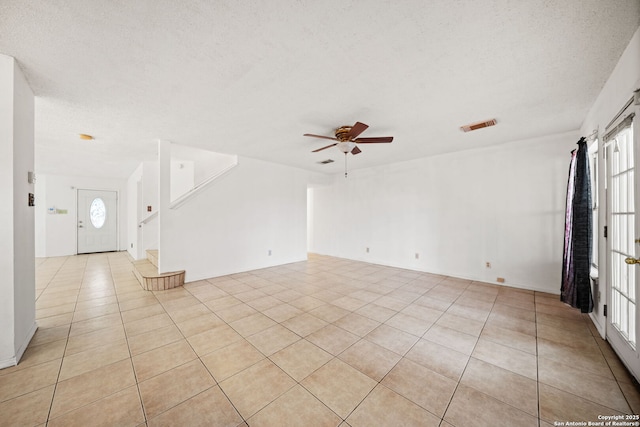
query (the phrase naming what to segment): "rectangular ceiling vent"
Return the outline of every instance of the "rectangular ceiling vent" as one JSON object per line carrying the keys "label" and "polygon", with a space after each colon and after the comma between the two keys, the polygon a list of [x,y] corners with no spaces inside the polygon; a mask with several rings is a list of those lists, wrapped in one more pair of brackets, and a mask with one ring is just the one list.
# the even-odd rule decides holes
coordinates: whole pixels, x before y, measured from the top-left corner
{"label": "rectangular ceiling vent", "polygon": [[322,164],[327,164],[332,163],[335,161],[331,159],[326,159],[328,160],[324,160],[317,163]]}
{"label": "rectangular ceiling vent", "polygon": [[476,130],[487,127],[493,126],[497,123],[496,119],[492,119],[490,120],[484,121],[462,126],[459,128],[464,132],[468,132]]}

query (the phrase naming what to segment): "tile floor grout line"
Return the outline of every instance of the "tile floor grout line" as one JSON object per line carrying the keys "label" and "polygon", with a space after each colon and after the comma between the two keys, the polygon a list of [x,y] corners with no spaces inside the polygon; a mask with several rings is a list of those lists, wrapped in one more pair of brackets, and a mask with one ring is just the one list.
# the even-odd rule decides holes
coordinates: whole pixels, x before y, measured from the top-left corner
{"label": "tile floor grout line", "polygon": [[[487,396],[492,399],[502,403],[511,407],[520,412],[522,412],[528,415],[532,415],[531,414],[509,403],[501,401],[502,400],[488,394],[481,390],[479,390],[472,386],[464,386],[469,387]],[[538,414],[537,419],[538,425],[540,425],[541,419],[539,415],[540,414],[539,409],[539,392],[538,390],[540,381],[537,379],[536,381],[536,385],[538,401]],[[476,360],[481,360],[474,358],[471,354],[466,366],[462,373],[458,382],[458,386],[456,386],[456,390],[461,383],[460,379],[461,380],[468,365],[468,362],[473,358]],[[539,377],[537,372],[538,370],[538,365],[537,349],[536,351],[536,378],[540,378]],[[522,375],[501,367],[494,365],[501,369],[504,369],[515,374],[524,378],[529,378]],[[494,302],[490,314],[494,309],[496,303]],[[535,306],[535,297],[534,299],[534,308]],[[536,349],[537,347],[537,338],[536,340]],[[534,319],[535,317],[535,309],[534,311]],[[478,340],[481,339],[479,335]],[[486,327],[486,320],[485,325]],[[484,331],[484,325],[483,328]]]}
{"label": "tile floor grout line", "polygon": [[47,283],[44,288],[43,287],[40,293],[36,298],[36,304],[38,300],[41,297],[44,292],[49,286],[54,277],[57,275],[62,268],[66,260],[65,260],[57,269],[55,273],[52,275]]}
{"label": "tile floor grout line", "polygon": [[[335,414],[333,410],[326,405],[326,403],[321,400],[316,396],[302,384],[302,381],[298,381],[294,378],[287,372],[281,368],[276,362],[271,359],[271,357],[265,354],[259,349],[255,349],[264,355],[264,358],[244,368],[225,379],[223,381],[233,377],[249,369],[259,363],[263,360],[268,360],[281,370],[281,371],[295,382],[295,385],[285,391],[276,397],[264,406],[259,409],[253,414],[249,418],[253,417],[261,411],[266,408],[272,404],[282,396],[287,393],[297,385],[298,385],[304,389],[313,396],[323,405],[333,413]],[[201,361],[209,373],[214,379],[217,385],[243,421],[248,425],[248,419],[245,419],[231,399],[220,385],[220,381],[217,380],[213,374],[205,364]],[[307,341],[308,343],[317,347],[321,350],[326,351],[324,350],[300,335],[283,325],[282,326],[282,322],[275,323],[285,328],[300,338],[296,343],[300,341],[303,340]],[[337,357],[332,355],[332,358],[305,377],[305,379]],[[248,336],[246,337],[240,334],[245,341],[252,345],[248,340]],[[207,354],[213,353],[232,344],[227,345]],[[223,320],[228,327],[233,328],[230,324],[223,319]],[[280,351],[295,344],[294,342],[289,345],[278,351]],[[340,415],[336,414],[336,416],[343,421],[344,421]],[[286,304],[285,301],[280,300],[282,303]],[[258,312],[263,314],[259,309]],[[304,311],[303,311],[303,313],[309,313]],[[239,334],[238,330],[235,332]],[[242,302],[246,304],[246,302]],[[252,336],[256,334],[252,334]]]}
{"label": "tile floor grout line", "polygon": [[286,391],[274,399],[266,405],[254,413],[250,418],[251,418],[272,404],[278,399],[285,394],[297,386],[299,386],[302,388],[317,400],[325,407],[330,411],[336,415],[342,422],[346,421],[346,418],[344,419],[332,409],[323,401],[310,390],[305,387],[301,382],[307,378],[327,364],[334,359],[331,359],[310,373],[300,381],[298,381],[268,357],[267,358],[285,374],[291,378],[296,384]]}
{"label": "tile floor grout line", "polygon": [[[305,387],[302,383],[303,381],[325,366],[333,360],[338,358],[314,343],[311,342],[304,337],[301,336],[292,331],[296,335],[300,336],[301,339],[293,343],[274,353],[270,356],[266,356],[266,358],[288,376],[295,382],[307,391],[312,395],[319,401],[324,405],[328,407],[325,402],[321,400],[312,392]],[[331,356],[331,358],[319,366],[299,381],[291,376],[290,374],[278,365],[275,361],[271,359],[271,356],[294,345],[303,340]],[[329,409],[336,413],[330,407]],[[336,414],[341,419],[340,415]]]}
{"label": "tile floor grout line", "polygon": [[122,315],[122,311],[120,307],[120,299],[117,291],[116,282],[113,272],[113,269],[109,261],[109,267],[111,278],[113,283],[114,291],[122,325],[125,335],[125,340],[127,344],[127,350],[129,354],[129,358],[134,378],[139,401],[140,401],[140,406],[144,420],[144,424],[148,423],[147,415],[139,384],[138,377],[133,360],[133,354],[131,353],[131,349],[129,345],[129,337],[126,332],[124,319]]}
{"label": "tile floor grout line", "polygon": [[533,294],[534,316],[535,327],[536,357],[536,387],[537,405],[538,423],[538,427],[541,427],[542,422],[541,413],[540,385],[540,377],[539,354],[538,341],[537,302],[536,294],[535,290]]}
{"label": "tile floor grout line", "polygon": [[[611,372],[617,386],[628,405],[631,411],[634,411],[630,401],[627,396],[627,395],[622,388],[618,379],[613,372],[613,370],[609,358],[607,358],[599,344],[596,341],[596,344],[600,353],[603,357],[607,366]],[[598,336],[594,335],[594,331],[587,326],[592,337],[595,339],[601,338]],[[636,384],[633,384],[637,390],[639,386],[636,380]],[[590,320],[584,319],[585,323]],[[636,379],[632,377],[632,381]],[[620,360],[621,364],[623,362]]]}
{"label": "tile floor grout line", "polygon": [[[443,412],[441,419],[441,424],[445,422],[452,424],[444,420],[447,413],[457,391],[460,385],[465,372],[471,360],[473,352],[480,338],[482,331],[486,325],[489,316],[495,305],[495,299],[494,302],[487,318],[484,323],[479,335],[475,343],[473,348],[470,353],[463,369],[457,381],[456,380],[456,385],[450,398]],[[461,297],[464,291],[450,304],[449,308]],[[469,287],[467,286],[465,290]],[[446,313],[446,311],[442,314]]]}
{"label": "tile floor grout line", "polygon": [[[64,360],[66,352],[69,342],[71,329],[73,324],[73,318],[75,314],[75,308],[77,305],[77,298],[82,287],[82,283],[86,272],[86,265],[88,261],[88,256],[84,264],[82,276],[80,279],[80,285],[78,289],[78,294],[76,297],[76,303],[74,306],[73,314],[67,331],[67,336],[64,350],[62,353],[62,357],[60,361],[60,365],[54,386],[54,389],[51,397],[51,401],[47,415],[45,424],[48,425],[50,420],[51,414],[53,408],[53,404],[55,400],[56,392],[57,391],[61,373],[64,365]],[[69,258],[67,258],[60,268],[67,262]]]}
{"label": "tile floor grout line", "polygon": [[[610,407],[601,402],[597,402],[589,398],[564,390],[552,385],[541,382],[538,376],[538,390],[541,383],[548,387],[550,387],[561,392],[569,394],[578,398],[615,411],[620,412],[618,409]],[[618,388],[630,409],[632,410],[631,406],[628,400],[612,370],[607,358],[604,357],[606,363],[615,381]],[[551,361],[565,365],[565,362],[558,362],[553,359],[538,355],[536,361],[538,365],[540,359],[547,359]],[[612,380],[611,379],[591,371],[580,368],[576,368],[587,373],[599,376],[608,380]],[[536,348],[538,343],[537,330],[536,330]],[[593,338],[593,333],[590,329],[589,331]],[[598,345],[598,349],[602,354],[602,351]],[[541,423],[543,421],[540,416]],[[585,322],[585,319],[580,320]],[[536,312],[536,319],[537,317],[537,310]],[[568,304],[567,307],[571,307]]]}
{"label": "tile floor grout line", "polygon": [[[345,363],[352,368],[357,370],[358,369],[345,362],[340,359],[338,355],[343,353],[348,349],[352,347],[357,343],[366,339],[363,337],[358,336],[359,339],[355,342],[342,351],[337,355],[333,355],[332,353],[327,353],[333,356],[329,360],[308,374],[303,380],[299,381],[289,375],[289,373],[279,368],[292,379],[301,387],[313,396],[322,404],[344,422],[346,422],[347,418],[352,414],[377,386],[381,384],[382,378],[379,382],[378,380],[377,383],[367,394],[349,413],[345,418],[343,418],[329,407],[328,407],[326,403],[319,399],[319,397],[315,395],[312,391],[306,388],[302,383],[305,379],[309,377],[326,365],[335,359],[337,359],[343,363]],[[304,340],[310,344],[316,346],[321,350],[326,352],[326,350],[318,346],[314,343],[309,341],[306,337],[301,337],[301,341]],[[330,322],[332,323],[326,322],[329,324],[323,327],[323,328],[329,325],[333,325],[350,333],[351,332],[339,327],[338,325],[334,325],[335,322]],[[264,407],[259,410],[256,414],[273,403],[278,398],[276,398]],[[274,361],[270,359],[270,356],[265,356],[273,363],[279,367]],[[353,310],[350,311],[351,315],[357,312]],[[402,355],[398,362],[394,366],[394,368],[401,359],[402,361]],[[297,335],[298,334],[294,331],[289,330],[293,333]],[[284,348],[286,348],[296,343],[293,343]],[[304,313],[309,313],[309,311],[304,311]],[[286,326],[280,325],[282,326],[286,328]],[[364,372],[363,375],[367,375]],[[344,296],[349,295],[348,293]],[[323,318],[319,320],[324,320]],[[346,317],[348,315],[342,317]],[[300,341],[300,340],[296,341],[296,342]],[[280,351],[285,349],[281,349]],[[369,378],[371,377],[366,376]],[[274,353],[275,354],[278,352]]]}
{"label": "tile floor grout line", "polygon": [[[221,384],[221,381],[219,381],[204,362],[202,359],[203,356],[206,356],[215,352],[223,348],[225,348],[232,344],[232,343],[218,349],[212,351],[212,352],[202,355],[198,354],[189,341],[188,338],[184,337],[185,340],[193,352],[196,354],[197,358],[211,376],[212,377],[216,384],[208,389],[206,390],[208,390],[214,387],[218,387],[229,403],[234,409],[238,415],[245,424],[248,424],[247,421],[227,394],[220,384]],[[225,325],[229,326],[224,319],[220,319],[225,323]],[[187,288],[187,292],[192,293],[188,290]],[[215,312],[212,311],[212,312],[215,316]],[[203,393],[205,391],[203,391],[199,393]],[[183,403],[184,402],[180,402],[179,404]],[[167,411],[171,409],[170,407]],[[178,330],[180,330],[179,327]],[[251,365],[252,366],[256,364]],[[237,372],[238,373],[242,371]]]}

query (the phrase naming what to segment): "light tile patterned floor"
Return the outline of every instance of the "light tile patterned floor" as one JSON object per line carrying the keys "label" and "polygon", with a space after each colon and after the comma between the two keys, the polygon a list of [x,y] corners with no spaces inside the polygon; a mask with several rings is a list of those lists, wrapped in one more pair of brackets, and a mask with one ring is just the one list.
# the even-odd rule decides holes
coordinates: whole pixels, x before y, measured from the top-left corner
{"label": "light tile patterned floor", "polygon": [[173,291],[145,292],[135,279],[127,253],[37,259],[37,314],[39,329],[18,366],[0,370],[0,425],[209,426],[472,426],[551,426],[556,421],[595,421],[599,415],[640,413],[640,396],[634,382],[606,342],[600,339],[588,318],[560,303],[557,296],[310,254],[309,261],[190,283]]}

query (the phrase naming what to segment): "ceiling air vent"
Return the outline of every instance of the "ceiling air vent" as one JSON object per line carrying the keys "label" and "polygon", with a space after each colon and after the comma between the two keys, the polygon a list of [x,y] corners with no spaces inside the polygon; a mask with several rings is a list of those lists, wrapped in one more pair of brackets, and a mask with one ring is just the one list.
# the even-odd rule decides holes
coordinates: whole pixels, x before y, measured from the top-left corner
{"label": "ceiling air vent", "polygon": [[332,163],[335,161],[331,159],[326,159],[328,160],[324,160],[317,163],[322,164],[327,164]]}
{"label": "ceiling air vent", "polygon": [[468,132],[495,125],[497,123],[496,119],[492,119],[490,120],[484,121],[462,126],[459,128],[464,132]]}

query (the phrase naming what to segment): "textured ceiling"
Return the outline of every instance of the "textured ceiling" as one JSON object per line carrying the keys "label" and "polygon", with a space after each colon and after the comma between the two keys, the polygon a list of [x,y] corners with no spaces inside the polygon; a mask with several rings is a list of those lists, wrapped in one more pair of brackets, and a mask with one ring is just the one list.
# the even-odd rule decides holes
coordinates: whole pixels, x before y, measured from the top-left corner
{"label": "textured ceiling", "polygon": [[[311,150],[327,145],[327,141],[302,137],[303,132],[331,135],[334,128],[360,121],[371,126],[362,136],[395,136],[393,144],[363,145],[363,153],[348,159],[352,169],[579,129],[578,128],[640,22],[640,0],[473,0],[391,1],[301,0],[297,1],[127,0],[0,0],[0,53],[16,57],[36,95],[36,172],[41,173],[127,177],[141,160],[155,159],[158,139],[290,165],[314,171],[334,173],[343,170],[342,155],[336,148],[313,154]],[[464,135],[459,129],[460,125],[496,117],[499,125]],[[93,143],[79,140],[79,132],[95,135]],[[327,166],[316,163],[329,157],[337,161]]]}

